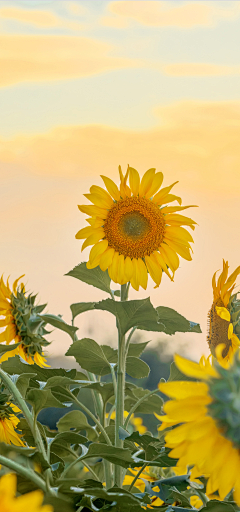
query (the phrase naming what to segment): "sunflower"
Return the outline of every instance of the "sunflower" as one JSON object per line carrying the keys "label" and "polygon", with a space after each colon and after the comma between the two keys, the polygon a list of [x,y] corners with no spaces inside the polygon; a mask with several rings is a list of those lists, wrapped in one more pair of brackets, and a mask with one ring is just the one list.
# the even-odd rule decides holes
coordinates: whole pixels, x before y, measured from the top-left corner
{"label": "sunflower", "polygon": [[125,176],[119,166],[120,180],[120,188],[109,177],[101,176],[107,190],[95,185],[91,186],[90,193],[84,196],[94,204],[79,206],[80,211],[90,216],[87,220],[90,225],[80,230],[76,235],[76,239],[85,239],[81,250],[92,245],[87,264],[87,268],[91,269],[99,266],[104,271],[108,269],[109,276],[113,281],[122,285],[130,282],[134,290],[139,290],[139,285],[146,290],[149,273],[158,288],[160,284],[163,270],[172,281],[179,264],[179,255],[188,261],[192,259],[190,252],[193,239],[189,232],[181,226],[185,225],[194,230],[196,223],[191,219],[176,213],[190,207],[174,206],[165,206],[172,201],[177,201],[181,206],[181,198],[170,193],[176,182],[169,186],[160,189],[163,179],[163,174],[153,169],[146,171],[141,180],[138,172],[129,166]]}
{"label": "sunflower", "polygon": [[42,367],[47,366],[42,347],[49,344],[42,335],[45,334],[44,323],[38,315],[46,306],[34,306],[36,296],[30,295],[26,296],[25,288],[23,283],[18,287],[18,281],[24,276],[20,276],[13,284],[12,291],[7,280],[6,285],[2,277],[0,281],[0,315],[5,318],[0,319],[0,327],[7,327],[4,331],[0,333],[0,343],[4,342],[8,345],[13,341],[20,344],[11,351],[6,352],[1,358],[1,362],[17,354],[21,356],[27,363],[31,364],[35,363]]}
{"label": "sunflower", "polygon": [[208,478],[206,491],[207,495],[215,498],[214,493],[218,492],[221,501],[233,490],[234,499],[240,506],[240,482],[239,478],[240,464],[240,422],[239,401],[240,383],[239,379],[240,371],[240,365],[239,352],[235,352],[233,362],[229,368],[224,368],[216,360],[212,365],[203,358],[199,364],[185,359],[179,356],[175,356],[175,362],[180,371],[188,377],[194,377],[197,381],[174,381],[160,384],[159,389],[172,399],[164,404],[165,415],[157,417],[163,422],[159,429],[163,430],[167,427],[174,427],[165,434],[166,446],[172,449],[169,456],[179,459],[177,466],[192,466],[191,479],[201,476]]}
{"label": "sunflower", "polygon": [[[208,315],[209,324],[208,335],[207,337],[210,349],[213,355],[218,358],[220,363],[227,365],[231,360],[233,355],[238,348],[240,343],[238,335],[240,334],[240,302],[237,298],[237,294],[232,294],[233,291],[236,285],[236,279],[240,272],[240,265],[228,278],[228,262],[223,260],[223,269],[216,284],[216,272],[214,273],[212,281],[213,293],[213,303]],[[221,345],[221,350],[216,349]]]}
{"label": "sunflower", "polygon": [[4,474],[0,479],[0,494],[1,512],[24,512],[28,510],[32,512],[53,512],[53,507],[50,505],[42,505],[43,499],[43,495],[42,491],[38,490],[16,497],[17,483],[17,479],[16,475],[12,473]]}
{"label": "sunflower", "polygon": [[3,442],[7,444],[13,444],[17,446],[25,446],[21,439],[21,434],[16,431],[18,423],[20,421],[14,413],[18,413],[22,411],[15,405],[6,401],[6,396],[2,393],[0,396],[0,442]]}

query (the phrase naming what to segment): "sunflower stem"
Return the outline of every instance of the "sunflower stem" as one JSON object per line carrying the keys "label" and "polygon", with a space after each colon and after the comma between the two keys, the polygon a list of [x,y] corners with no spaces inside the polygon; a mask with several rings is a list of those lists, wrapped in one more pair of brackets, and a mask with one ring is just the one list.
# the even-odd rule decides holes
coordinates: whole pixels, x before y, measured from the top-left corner
{"label": "sunflower stem", "polygon": [[[120,325],[117,321],[118,337],[118,359],[117,382],[116,411],[115,430],[115,446],[122,448],[123,446],[123,441],[119,437],[119,428],[123,427],[124,417],[124,411],[125,389],[125,370],[126,366],[125,347],[125,335],[122,334]],[[123,472],[121,467],[115,464],[115,484],[119,487],[121,487],[123,478]],[[125,302],[128,298],[128,292],[129,288],[128,284],[124,284],[126,285],[121,285],[121,291],[120,300]]]}
{"label": "sunflower stem", "polygon": [[[33,471],[14,461],[4,456],[0,455],[0,464],[8,468],[27,479],[33,482],[37,485],[37,487],[41,489],[45,492],[47,491],[47,487],[45,481]],[[53,495],[55,495],[55,492],[51,489],[49,489],[49,492]]]}
{"label": "sunflower stem", "polygon": [[129,412],[124,424],[124,429],[127,429],[128,424],[130,420],[131,416],[142,402],[143,402],[152,395],[158,392],[159,391],[158,388],[152,391],[151,391],[147,394],[138,400],[132,407]]}

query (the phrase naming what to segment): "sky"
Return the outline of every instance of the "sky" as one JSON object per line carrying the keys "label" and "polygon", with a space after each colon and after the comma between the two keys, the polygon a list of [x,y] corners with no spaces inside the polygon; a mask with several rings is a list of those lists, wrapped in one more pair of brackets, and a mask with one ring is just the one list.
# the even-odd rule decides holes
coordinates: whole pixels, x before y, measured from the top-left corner
{"label": "sky", "polygon": [[[179,180],[174,193],[182,197],[184,205],[195,204],[200,207],[187,211],[198,224],[194,233],[193,262],[182,260],[173,284],[166,276],[158,290],[150,284],[145,292],[131,291],[130,299],[150,296],[154,306],[164,305],[175,309],[190,320],[201,323],[202,334],[181,334],[170,337],[148,333],[153,346],[170,353],[177,351],[195,359],[208,352],[206,340],[207,316],[212,300],[211,278],[214,272],[222,267],[222,259],[228,260],[232,272],[240,263],[239,217],[240,167],[240,1],[154,1],[136,0],[40,1],[0,1],[0,100],[1,250],[0,257],[2,273],[14,279],[25,272],[28,290],[38,294],[40,303],[48,302],[48,312],[61,315],[70,323],[70,303],[103,299],[105,294],[64,275],[77,264],[88,259],[88,248],[81,254],[81,242],[75,239],[75,233],[86,224],[76,205],[87,202],[83,196],[92,184],[101,185],[100,173],[118,181],[118,164],[125,170],[128,164],[137,169],[141,175],[151,166],[164,173],[164,186]],[[100,343],[116,344],[114,321],[107,313],[102,317],[98,310],[78,317],[79,338],[90,336]],[[67,335],[53,331],[49,355],[55,356],[64,354],[70,343]]]}

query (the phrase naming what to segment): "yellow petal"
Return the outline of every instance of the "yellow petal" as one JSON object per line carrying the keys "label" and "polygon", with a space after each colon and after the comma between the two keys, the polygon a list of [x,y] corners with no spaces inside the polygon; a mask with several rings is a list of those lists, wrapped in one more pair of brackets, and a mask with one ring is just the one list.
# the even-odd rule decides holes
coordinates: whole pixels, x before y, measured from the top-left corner
{"label": "yellow petal", "polygon": [[126,257],[124,261],[124,272],[128,283],[128,281],[130,281],[133,274],[133,265],[132,261],[130,257]]}
{"label": "yellow petal", "polygon": [[189,249],[190,248],[185,247],[182,245],[178,243],[168,239],[167,242],[168,246],[169,246],[177,253],[183,258],[189,261],[193,260],[192,259]]}
{"label": "yellow petal", "polygon": [[16,295],[17,292],[17,284],[20,279],[26,275],[24,274],[22,275],[14,281],[13,286],[13,290]]}
{"label": "yellow petal", "polygon": [[182,215],[176,214],[166,214],[165,217],[166,224],[168,224],[176,226],[187,225],[193,230],[195,229],[195,225],[198,224],[190,218]]}
{"label": "yellow petal", "polygon": [[228,339],[232,339],[231,338],[233,334],[233,325],[231,322],[228,327]]}
{"label": "yellow petal", "polygon": [[97,257],[101,256],[103,252],[107,249],[108,245],[108,241],[106,240],[102,240],[94,245],[91,250],[89,256],[89,262],[92,264]]}
{"label": "yellow petal", "polygon": [[87,247],[91,245],[96,244],[101,239],[105,237],[105,233],[103,229],[101,228],[94,230],[94,233],[86,239],[82,245],[81,251],[82,251]]}
{"label": "yellow petal", "polygon": [[108,210],[106,209],[104,209],[94,205],[78,205],[79,210],[83,213],[85,213],[90,216],[102,218],[100,219],[106,219],[106,218],[108,214]]}
{"label": "yellow petal", "polygon": [[212,376],[214,377],[218,377],[218,375],[216,371],[212,366],[208,366],[207,368],[203,368],[197,363],[186,359],[176,354],[174,357],[175,364],[182,373],[190,377],[199,378],[204,380],[208,380],[208,378]]}
{"label": "yellow petal", "polygon": [[171,398],[180,399],[187,398],[193,396],[205,396],[209,390],[207,384],[204,382],[179,381],[170,381],[172,382],[159,383],[158,387],[160,391]]}
{"label": "yellow petal", "polygon": [[138,279],[141,287],[146,290],[147,286],[148,279],[148,275],[146,266],[144,262],[141,258],[139,258],[135,261],[137,261],[137,269]]}
{"label": "yellow petal", "polygon": [[149,255],[151,256],[145,256],[145,260],[147,268],[153,280],[156,284],[158,286],[160,285],[162,277],[162,269],[155,258],[153,254]]}
{"label": "yellow petal", "polygon": [[133,288],[137,291],[139,291],[139,287],[140,285],[138,272],[137,263],[137,259],[135,258],[134,257],[132,261],[133,267],[133,273],[130,281]]}
{"label": "yellow petal", "polygon": [[124,256],[125,255],[121,254],[118,259],[118,281],[120,285],[126,284],[127,281],[124,270]]}
{"label": "yellow petal", "polygon": [[229,310],[224,307],[220,307],[216,306],[215,308],[218,316],[223,319],[229,322],[230,322],[231,318],[231,316]]}
{"label": "yellow petal", "polygon": [[147,199],[152,197],[158,190],[162,184],[163,180],[163,173],[161,172],[157,172],[154,176],[151,187],[145,195],[145,196]]}
{"label": "yellow petal", "polygon": [[119,201],[120,199],[120,192],[116,184],[109,178],[105,176],[101,175],[101,179],[102,178],[107,189],[111,197],[113,197],[114,200]]}
{"label": "yellow petal", "polygon": [[156,251],[155,253],[154,251],[154,255],[157,260],[158,263],[166,274],[167,274],[169,278],[173,281],[174,274],[174,270],[173,272],[173,276],[171,276],[168,270],[166,262],[165,263],[163,255]]}
{"label": "yellow petal", "polygon": [[94,227],[88,226],[84,228],[80,230],[79,230],[75,236],[76,239],[83,239],[88,237],[94,233],[95,231]]}
{"label": "yellow petal", "polygon": [[163,204],[167,204],[174,201],[177,201],[179,204],[180,205],[182,204],[182,200],[179,196],[171,194],[166,194],[162,199],[158,200],[158,204],[159,206]]}
{"label": "yellow petal", "polygon": [[113,203],[113,201],[109,194],[107,198],[99,194],[84,194],[85,197],[89,200],[95,205],[101,208],[105,208],[109,209],[112,207]]}
{"label": "yellow petal", "polygon": [[109,201],[111,201],[110,205],[111,203],[112,205],[112,199],[108,192],[101,187],[94,185],[93,184],[90,188],[90,193],[93,194],[97,194],[103,198],[109,203]]}
{"label": "yellow petal", "polygon": [[173,206],[168,207],[168,206],[161,209],[161,212],[164,213],[173,213],[179,211],[183,211],[181,210],[187,209],[191,207],[199,207],[196,205],[191,205],[183,207],[181,206],[177,207]]}
{"label": "yellow petal", "polygon": [[115,251],[113,257],[112,263],[108,269],[108,272],[111,279],[112,280],[116,283],[118,283],[118,271],[119,257],[119,253]]}
{"label": "yellow petal", "polygon": [[165,187],[158,192],[153,198],[153,202],[157,204],[161,204],[162,198],[164,198],[170,191],[175,184],[179,182],[177,181],[171,185],[167,187]]}
{"label": "yellow petal", "polygon": [[112,248],[108,247],[105,252],[101,255],[100,263],[99,265],[102,271],[106,271],[107,268],[111,265],[115,250]]}
{"label": "yellow petal", "polygon": [[178,269],[179,265],[179,258],[175,251],[170,247],[166,244],[162,244],[160,248],[159,247],[159,251],[167,265],[171,269],[173,273]]}
{"label": "yellow petal", "polygon": [[138,171],[131,167],[129,167],[129,182],[132,193],[135,196],[137,196],[139,192],[140,181],[140,177]]}
{"label": "yellow petal", "polygon": [[152,168],[147,171],[144,174],[142,178],[139,190],[139,196],[142,197],[149,191],[152,184],[156,169]]}
{"label": "yellow petal", "polygon": [[3,279],[3,275],[1,278],[0,284],[0,288],[5,298],[6,298],[10,299],[11,295],[11,291],[8,284],[8,280],[7,283],[7,287],[5,284]]}
{"label": "yellow petal", "polygon": [[182,227],[166,226],[165,230],[166,234],[167,234],[171,235],[177,239],[181,240],[184,242],[190,242],[194,243],[194,241],[191,235],[186,229]]}

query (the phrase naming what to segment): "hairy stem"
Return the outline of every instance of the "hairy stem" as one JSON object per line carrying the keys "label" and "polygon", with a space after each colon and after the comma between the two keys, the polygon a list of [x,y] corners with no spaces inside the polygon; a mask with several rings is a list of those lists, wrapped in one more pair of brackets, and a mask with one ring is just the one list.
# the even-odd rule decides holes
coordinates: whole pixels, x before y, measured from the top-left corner
{"label": "hairy stem", "polygon": [[[45,492],[47,491],[47,487],[45,481],[39,476],[36,473],[20,464],[4,456],[0,455],[0,463],[5,466],[27,479],[30,480],[37,485],[37,487],[44,491]],[[55,495],[55,493],[53,490],[49,489],[51,493],[51,494]]]}
{"label": "hairy stem", "polygon": [[146,467],[148,464],[148,462],[144,463],[143,465],[138,472],[134,478],[128,490],[128,492],[130,492],[134,485],[137,480],[142,472]]}
{"label": "hairy stem", "polygon": [[112,445],[112,444],[102,424],[101,423],[91,411],[83,404],[70,392],[73,402],[75,402],[82,410],[88,414],[98,427],[101,432],[103,435],[108,445]]}
{"label": "hairy stem", "polygon": [[151,391],[147,394],[138,400],[132,407],[129,412],[124,424],[124,429],[126,429],[130,420],[131,416],[142,402],[143,402],[152,395],[158,392],[160,390],[156,389],[152,391]]}

